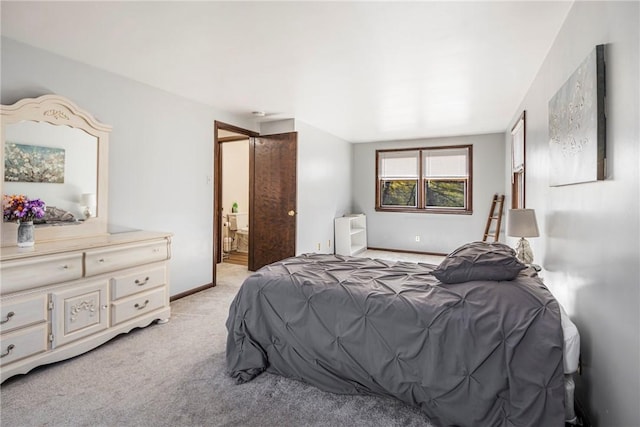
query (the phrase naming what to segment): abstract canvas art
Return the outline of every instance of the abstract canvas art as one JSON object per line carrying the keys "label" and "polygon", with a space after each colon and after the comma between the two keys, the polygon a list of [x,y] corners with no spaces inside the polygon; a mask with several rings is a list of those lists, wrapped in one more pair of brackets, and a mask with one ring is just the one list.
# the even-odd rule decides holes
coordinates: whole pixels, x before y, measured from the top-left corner
{"label": "abstract canvas art", "polygon": [[604,45],[598,45],[589,55],[549,102],[550,186],[559,186],[601,180],[605,179],[605,147],[606,143],[605,92],[605,76]]}
{"label": "abstract canvas art", "polygon": [[60,148],[56,148],[32,145],[20,144],[7,141],[5,144],[5,174],[4,178],[5,182],[60,183],[64,183],[65,157],[65,150]]}

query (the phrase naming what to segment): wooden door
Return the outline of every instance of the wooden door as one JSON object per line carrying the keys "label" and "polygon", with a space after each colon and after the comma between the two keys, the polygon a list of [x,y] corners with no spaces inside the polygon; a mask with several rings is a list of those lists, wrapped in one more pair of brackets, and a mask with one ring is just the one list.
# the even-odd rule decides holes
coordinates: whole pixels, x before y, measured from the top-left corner
{"label": "wooden door", "polygon": [[297,161],[297,132],[263,136],[253,138],[250,143],[250,175],[249,244],[249,270],[254,271],[266,265],[295,255],[297,183],[296,165]]}

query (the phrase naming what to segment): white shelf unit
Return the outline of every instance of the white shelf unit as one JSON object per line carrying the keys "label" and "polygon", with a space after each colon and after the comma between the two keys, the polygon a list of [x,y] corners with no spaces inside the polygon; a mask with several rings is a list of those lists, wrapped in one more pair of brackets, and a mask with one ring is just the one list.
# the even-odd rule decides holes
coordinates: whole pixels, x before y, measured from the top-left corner
{"label": "white shelf unit", "polygon": [[367,249],[366,216],[362,214],[358,215],[351,215],[335,218],[335,253],[341,255],[353,256]]}

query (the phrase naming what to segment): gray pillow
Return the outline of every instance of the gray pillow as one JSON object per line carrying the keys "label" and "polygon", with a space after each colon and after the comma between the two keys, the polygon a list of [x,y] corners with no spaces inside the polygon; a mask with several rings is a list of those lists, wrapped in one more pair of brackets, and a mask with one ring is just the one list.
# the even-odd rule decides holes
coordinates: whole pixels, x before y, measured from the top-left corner
{"label": "gray pillow", "polygon": [[502,243],[474,242],[463,245],[449,254],[432,273],[437,279],[446,284],[450,284],[476,280],[487,280],[498,281],[514,279],[526,266],[517,259],[515,251],[510,247]]}

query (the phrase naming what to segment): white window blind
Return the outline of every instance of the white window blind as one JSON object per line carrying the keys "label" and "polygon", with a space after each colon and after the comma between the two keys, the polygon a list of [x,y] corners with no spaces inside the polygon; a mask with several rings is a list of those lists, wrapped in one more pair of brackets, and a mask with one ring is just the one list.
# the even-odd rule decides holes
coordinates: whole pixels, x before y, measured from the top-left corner
{"label": "white window blind", "polygon": [[460,178],[469,176],[468,159],[468,148],[462,148],[460,149],[454,148],[452,149],[445,149],[429,150],[423,153],[424,159],[423,178]]}
{"label": "white window blind", "polygon": [[524,121],[522,118],[517,124],[512,131],[512,173],[519,173],[524,171]]}
{"label": "white window blind", "polygon": [[395,151],[393,152],[379,152],[379,178],[385,180],[402,179],[400,180],[415,179],[419,179],[419,151]]}

